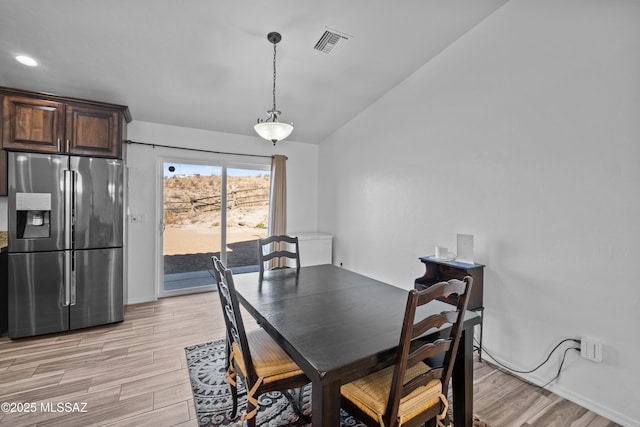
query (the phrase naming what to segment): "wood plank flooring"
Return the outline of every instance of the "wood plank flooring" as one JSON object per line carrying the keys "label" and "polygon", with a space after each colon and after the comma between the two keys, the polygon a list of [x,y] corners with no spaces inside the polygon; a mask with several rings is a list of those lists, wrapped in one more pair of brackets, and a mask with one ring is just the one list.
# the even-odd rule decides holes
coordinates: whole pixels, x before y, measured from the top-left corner
{"label": "wood plank flooring", "polygon": [[[5,337],[0,338],[0,402],[13,402],[21,412],[9,413],[0,410],[0,426],[197,426],[184,351],[184,347],[225,337],[218,294],[209,292],[163,299],[154,302],[125,307],[125,321],[118,324],[12,341]],[[475,364],[475,413],[493,427],[524,426],[610,427],[616,424],[548,392],[527,384],[484,363]],[[248,329],[257,327],[254,321],[244,313]]]}
{"label": "wood plank flooring", "polygon": [[578,405],[564,399],[544,389],[523,381],[512,375],[504,372],[485,362],[475,362],[474,363],[474,413],[483,421],[494,427],[510,426],[519,427],[613,427],[620,426]]}

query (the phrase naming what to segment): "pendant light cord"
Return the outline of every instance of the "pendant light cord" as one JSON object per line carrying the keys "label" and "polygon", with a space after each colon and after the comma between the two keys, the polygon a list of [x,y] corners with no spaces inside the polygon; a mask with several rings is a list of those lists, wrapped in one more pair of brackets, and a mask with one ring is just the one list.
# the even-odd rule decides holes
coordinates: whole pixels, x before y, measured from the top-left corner
{"label": "pendant light cord", "polygon": [[[275,110],[276,112],[276,44],[274,41],[273,46],[274,49],[273,54],[273,106],[274,116],[276,115]],[[278,117],[274,117],[275,120]]]}

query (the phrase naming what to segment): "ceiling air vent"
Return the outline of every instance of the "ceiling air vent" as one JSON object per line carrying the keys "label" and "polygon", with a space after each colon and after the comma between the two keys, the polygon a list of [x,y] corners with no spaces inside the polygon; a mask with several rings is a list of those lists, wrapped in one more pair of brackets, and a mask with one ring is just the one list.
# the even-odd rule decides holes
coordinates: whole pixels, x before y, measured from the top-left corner
{"label": "ceiling air vent", "polygon": [[332,30],[326,30],[316,44],[314,49],[321,51],[325,53],[329,53],[333,51],[337,46],[342,44],[350,38],[349,35]]}

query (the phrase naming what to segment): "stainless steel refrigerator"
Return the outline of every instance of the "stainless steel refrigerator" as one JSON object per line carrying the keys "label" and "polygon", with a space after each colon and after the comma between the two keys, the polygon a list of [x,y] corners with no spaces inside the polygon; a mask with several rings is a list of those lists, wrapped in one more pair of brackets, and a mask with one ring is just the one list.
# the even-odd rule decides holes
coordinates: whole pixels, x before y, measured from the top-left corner
{"label": "stainless steel refrigerator", "polygon": [[123,166],[120,160],[112,159],[29,153],[10,152],[8,159],[9,215],[8,268],[8,334],[10,338],[16,338],[76,329],[115,322],[123,320]]}

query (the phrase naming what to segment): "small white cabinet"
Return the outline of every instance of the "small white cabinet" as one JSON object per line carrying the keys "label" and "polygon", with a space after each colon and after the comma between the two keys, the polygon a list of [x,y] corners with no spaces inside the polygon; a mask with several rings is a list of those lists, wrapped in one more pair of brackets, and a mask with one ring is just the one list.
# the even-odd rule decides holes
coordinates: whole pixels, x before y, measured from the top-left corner
{"label": "small white cabinet", "polygon": [[306,266],[326,264],[332,264],[332,236],[328,234],[318,233],[306,233],[292,233],[291,236],[297,236],[299,240],[300,260],[302,267]]}

